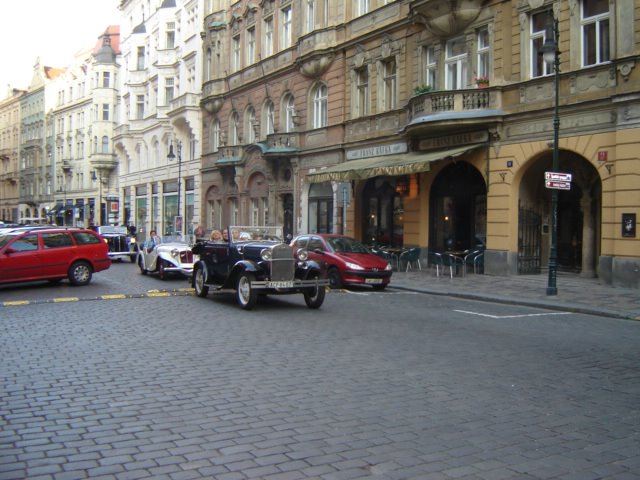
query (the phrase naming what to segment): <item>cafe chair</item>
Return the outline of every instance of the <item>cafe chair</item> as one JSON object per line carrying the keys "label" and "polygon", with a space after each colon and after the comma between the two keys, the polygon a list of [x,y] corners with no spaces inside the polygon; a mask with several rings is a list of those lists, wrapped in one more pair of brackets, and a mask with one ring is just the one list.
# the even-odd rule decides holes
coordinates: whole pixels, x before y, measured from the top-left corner
{"label": "cafe chair", "polygon": [[459,269],[464,268],[463,259],[452,254],[444,253],[442,255],[443,265],[446,269],[448,266],[450,273],[450,277],[453,278],[454,272],[454,267],[457,275]]}
{"label": "cafe chair", "polygon": [[440,276],[440,272],[441,268],[444,272],[444,266],[442,256],[442,254],[436,252],[428,251],[427,258],[427,266],[436,266],[436,276]]}
{"label": "cafe chair", "polygon": [[482,250],[473,250],[465,255],[463,259],[463,275],[466,275],[468,267],[472,267],[475,274],[476,272],[475,261],[478,255],[484,254]]}
{"label": "cafe chair", "polygon": [[399,259],[399,264],[401,265],[406,264],[406,271],[412,268],[417,268],[421,271],[422,269],[420,261],[420,255],[421,249],[417,247],[411,248],[401,253]]}
{"label": "cafe chair", "polygon": [[474,258],[474,273],[484,273],[484,252],[482,252]]}

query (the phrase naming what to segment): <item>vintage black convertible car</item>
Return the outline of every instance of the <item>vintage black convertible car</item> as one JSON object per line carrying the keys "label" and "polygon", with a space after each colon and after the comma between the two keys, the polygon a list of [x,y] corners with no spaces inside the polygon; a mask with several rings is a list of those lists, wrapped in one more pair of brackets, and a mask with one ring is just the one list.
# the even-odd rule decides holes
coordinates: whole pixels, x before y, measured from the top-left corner
{"label": "vintage black convertible car", "polygon": [[135,263],[138,249],[135,236],[130,235],[128,229],[124,226],[96,226],[92,228],[105,239],[106,239],[109,246],[108,256],[113,260],[121,260],[128,259],[130,262]]}
{"label": "vintage black convertible car", "polygon": [[321,306],[325,298],[326,288],[329,284],[325,271],[317,262],[308,260],[306,249],[295,250],[283,241],[282,227],[254,227],[232,226],[225,230],[231,233],[222,242],[202,241],[195,244],[191,251],[200,258],[194,264],[192,284],[198,297],[206,297],[211,289],[213,293],[233,293],[241,307],[248,310],[254,307],[259,295],[277,295],[301,293],[308,307],[316,309]]}

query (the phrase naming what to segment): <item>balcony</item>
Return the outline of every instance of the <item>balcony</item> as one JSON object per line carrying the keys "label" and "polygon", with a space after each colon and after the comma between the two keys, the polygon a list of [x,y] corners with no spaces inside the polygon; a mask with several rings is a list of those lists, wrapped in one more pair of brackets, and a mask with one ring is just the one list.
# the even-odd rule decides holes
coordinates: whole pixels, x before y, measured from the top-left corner
{"label": "balcony", "polygon": [[412,131],[419,129],[428,128],[432,131],[438,127],[449,128],[454,124],[458,126],[484,126],[499,120],[505,114],[502,110],[502,87],[490,87],[486,88],[429,92],[416,95],[410,99],[408,107],[409,117],[406,129]]}
{"label": "balcony", "polygon": [[200,95],[192,93],[186,93],[172,100],[169,105],[167,115],[170,116],[175,116],[183,113],[189,110],[199,112],[200,106]]}

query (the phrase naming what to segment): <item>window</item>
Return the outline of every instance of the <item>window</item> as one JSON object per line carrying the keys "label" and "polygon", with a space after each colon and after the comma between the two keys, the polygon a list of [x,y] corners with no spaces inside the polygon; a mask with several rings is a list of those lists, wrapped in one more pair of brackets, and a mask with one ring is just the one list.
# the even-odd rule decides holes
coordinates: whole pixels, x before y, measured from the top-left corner
{"label": "window", "polygon": [[466,45],[463,37],[458,37],[447,41],[446,47],[446,71],[446,80],[445,78],[446,89],[453,90],[462,88],[466,85],[467,69],[467,62]]}
{"label": "window", "polygon": [[55,233],[43,233],[42,238],[45,250],[46,249],[65,247],[74,246],[70,236],[66,233],[58,232]]}
{"label": "window", "polygon": [[256,55],[256,32],[254,27],[247,29],[247,42],[246,57],[246,61],[247,65],[251,65],[251,64],[255,63]]}
{"label": "window", "polygon": [[306,24],[306,32],[312,32],[315,28],[315,0],[306,0],[306,16],[305,20]]}
{"label": "window", "polygon": [[264,114],[265,118],[264,119],[265,130],[265,134],[268,135],[275,133],[274,118],[274,106],[273,102],[269,101],[265,104]]}
{"label": "window", "polygon": [[294,120],[296,115],[295,108],[294,97],[289,94],[285,96],[284,106],[285,110],[285,124],[284,126],[285,132],[291,132],[295,130],[295,124]]}
{"label": "window", "polygon": [[166,41],[165,48],[170,49],[171,49],[175,48],[175,22],[168,22],[166,25]]}
{"label": "window", "polygon": [[238,114],[234,112],[231,116],[229,128],[230,128],[230,145],[237,145],[240,143],[239,126],[239,121]]}
{"label": "window", "polygon": [[435,47],[429,46],[424,48],[424,59],[425,71],[424,84],[434,89],[438,88],[437,87],[437,65],[436,60]]}
{"label": "window", "polygon": [[368,0],[355,0],[356,4],[356,14],[357,16],[361,16],[369,12],[370,5],[370,1]]}
{"label": "window", "polygon": [[549,11],[542,11],[531,15],[530,36],[530,48],[531,78],[539,77],[544,75],[548,75],[552,73],[553,66],[545,63],[543,59],[542,48],[545,38],[545,28],[548,23],[553,21],[552,13]]}
{"label": "window", "polygon": [[477,31],[477,77],[484,77],[489,78],[490,74],[489,61],[490,46],[489,41],[489,32],[487,27],[483,27]]}
{"label": "window", "polygon": [[239,220],[239,216],[238,199],[236,198],[231,198],[229,199],[230,217],[230,223],[233,225],[237,225],[240,223]]}
{"label": "window", "polygon": [[137,70],[144,70],[145,68],[145,46],[141,46],[137,48]]}
{"label": "window", "polygon": [[582,28],[582,58],[583,66],[594,65],[610,61],[609,24],[609,0],[582,0],[581,20]]}
{"label": "window", "polygon": [[273,17],[269,17],[264,19],[264,40],[263,51],[265,57],[273,55],[274,51],[274,47],[273,43],[274,39],[273,34]]}
{"label": "window", "polygon": [[110,108],[109,104],[103,104],[102,107],[102,120],[104,121],[108,121],[110,116]]}
{"label": "window", "polygon": [[211,148],[213,152],[218,151],[221,145],[220,140],[220,123],[218,119],[214,119],[212,126],[211,132],[212,138],[212,143]]}
{"label": "window", "polygon": [[256,124],[256,120],[255,111],[253,107],[249,107],[246,113],[245,119],[245,127],[244,129],[246,133],[245,138],[246,136],[246,143],[254,143],[256,138],[254,126]]}
{"label": "window", "polygon": [[140,120],[144,119],[144,108],[145,100],[144,95],[137,95],[136,98],[136,119]]}
{"label": "window", "polygon": [[313,128],[318,128],[327,126],[328,120],[328,115],[327,111],[328,107],[328,98],[327,87],[322,84],[316,87],[313,97]]}
{"label": "window", "polygon": [[109,152],[109,140],[108,136],[103,136],[102,139],[102,148],[101,153],[106,154],[110,153]]}
{"label": "window", "polygon": [[252,198],[251,201],[251,226],[257,226],[261,225],[260,220],[259,198]]}
{"label": "window", "polygon": [[395,59],[391,59],[383,63],[383,110],[389,110],[397,108],[397,89],[396,85],[397,81],[397,71]]}
{"label": "window", "polygon": [[165,79],[165,105],[169,106],[170,102],[174,99],[174,79],[173,77],[169,77]]}
{"label": "window", "polygon": [[237,35],[232,38],[232,49],[231,68],[233,72],[238,71],[240,68],[241,50],[240,35]]}
{"label": "window", "polygon": [[110,88],[110,72],[103,72],[102,83],[102,87],[105,88]]}
{"label": "window", "polygon": [[281,11],[282,25],[282,42],[281,49],[284,49],[290,47],[292,42],[292,15],[291,6],[285,8]]}
{"label": "window", "polygon": [[369,77],[366,65],[365,67],[356,71],[356,116],[363,116],[369,114]]}

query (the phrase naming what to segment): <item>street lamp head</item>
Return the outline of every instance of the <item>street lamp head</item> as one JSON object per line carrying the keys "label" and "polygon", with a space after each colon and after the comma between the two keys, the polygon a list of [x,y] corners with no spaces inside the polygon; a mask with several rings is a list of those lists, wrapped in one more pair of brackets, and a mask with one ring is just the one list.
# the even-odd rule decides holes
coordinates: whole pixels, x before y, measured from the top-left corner
{"label": "street lamp head", "polygon": [[92,170],[91,173],[91,180],[94,182],[98,180],[97,175],[95,170]]}
{"label": "street lamp head", "polygon": [[542,47],[541,48],[543,59],[548,65],[553,65],[558,57],[558,48],[556,36],[556,25],[554,19],[550,19],[547,23],[545,27],[545,39]]}
{"label": "street lamp head", "polygon": [[169,153],[167,154],[167,158],[170,162],[171,161],[175,160],[176,156],[174,153],[173,144],[172,142],[169,147]]}

